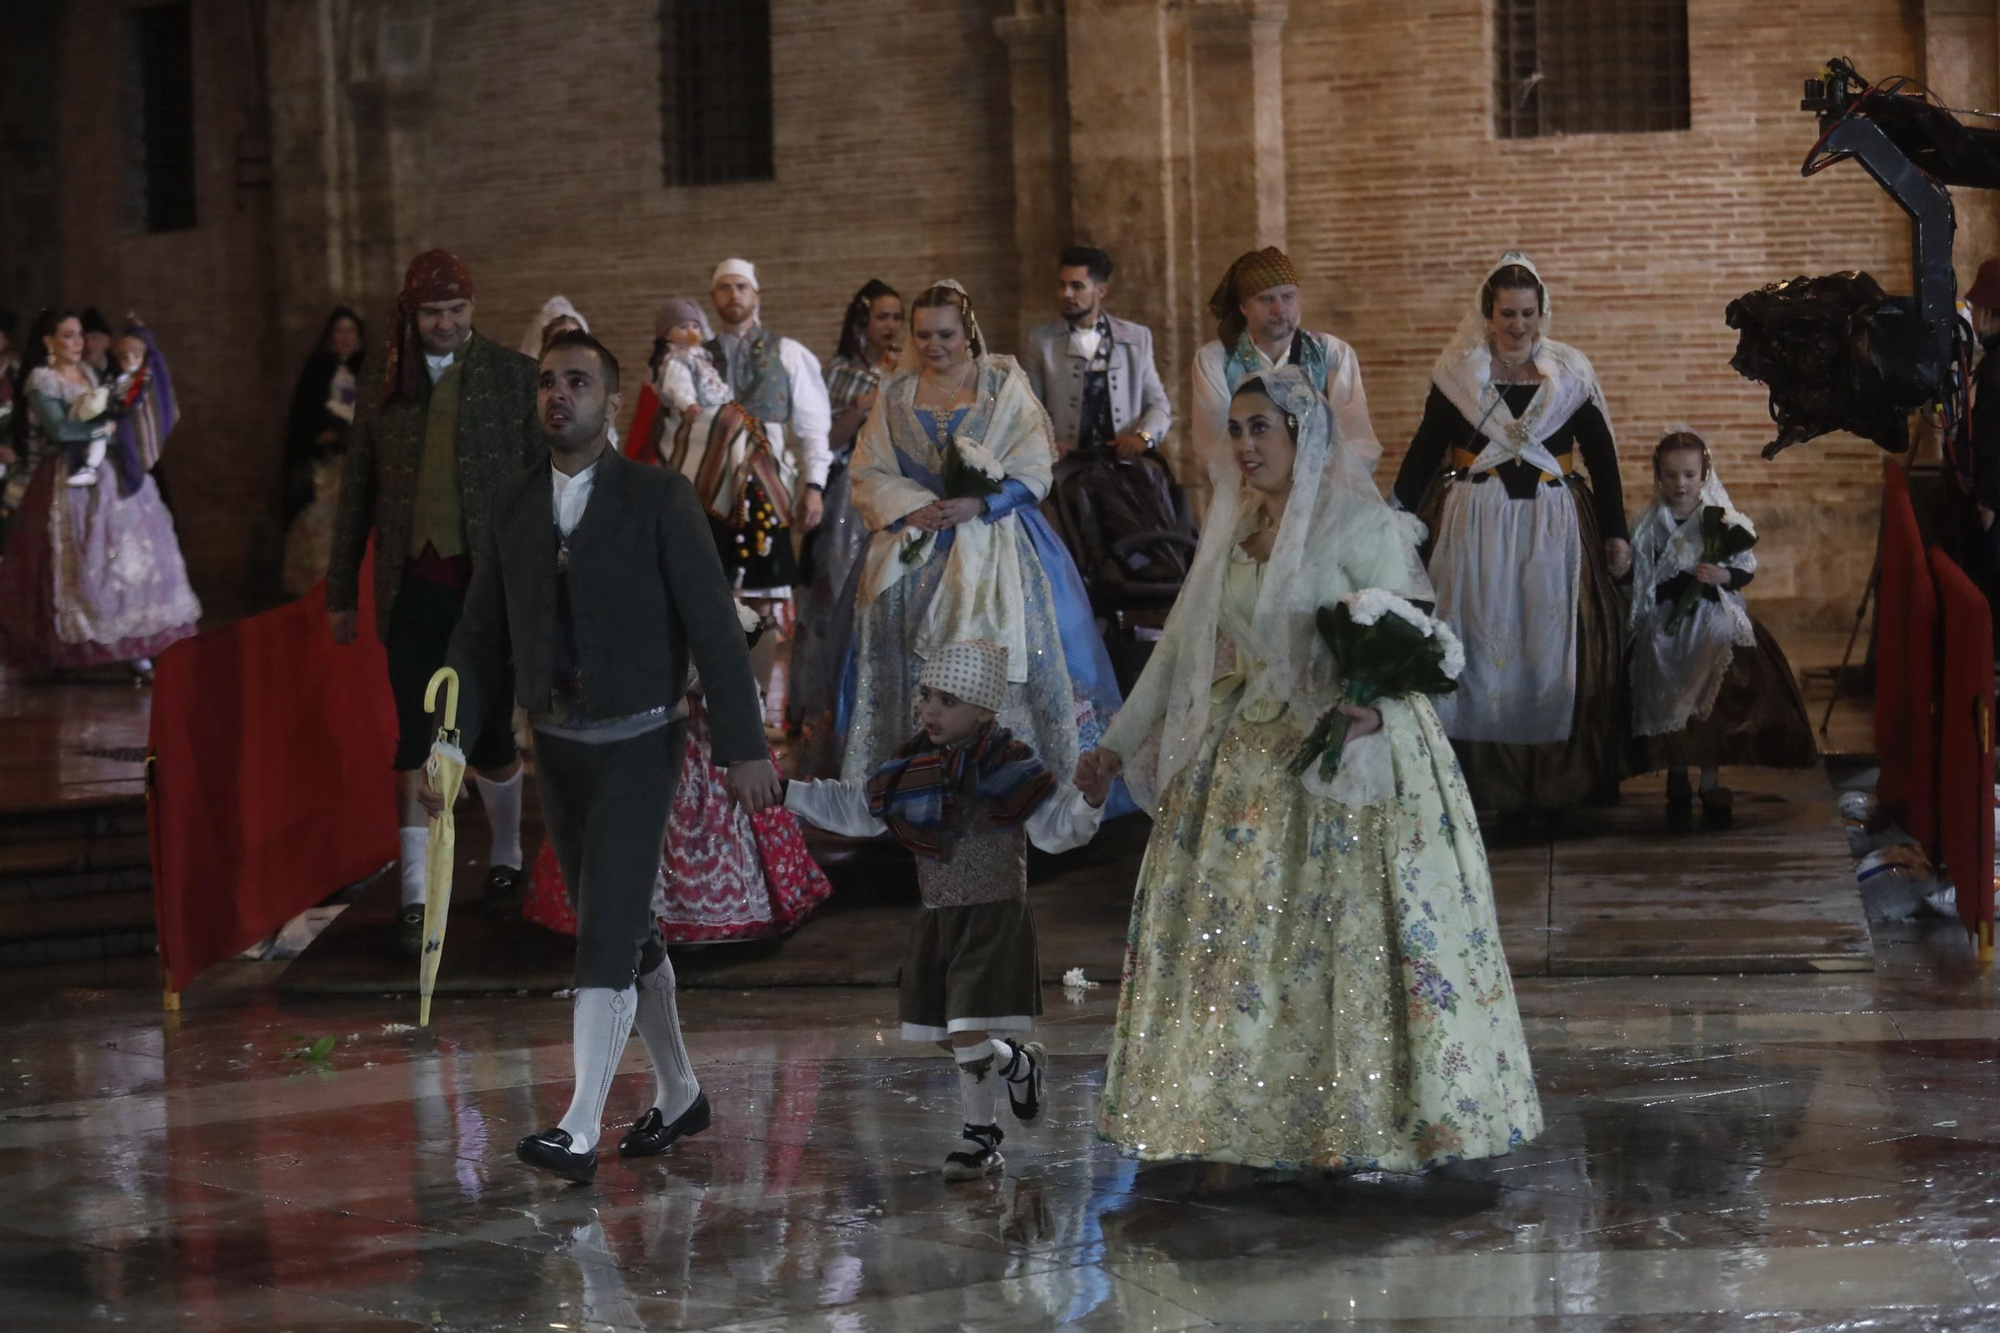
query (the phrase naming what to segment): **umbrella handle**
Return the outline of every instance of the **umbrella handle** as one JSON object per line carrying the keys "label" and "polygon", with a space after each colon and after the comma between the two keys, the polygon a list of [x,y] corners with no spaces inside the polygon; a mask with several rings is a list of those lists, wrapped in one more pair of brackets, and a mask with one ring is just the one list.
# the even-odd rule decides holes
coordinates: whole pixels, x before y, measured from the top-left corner
{"label": "umbrella handle", "polygon": [[446,693],[442,729],[455,732],[459,689],[459,679],[456,670],[447,666],[438,669],[428,684],[424,704],[426,714],[437,710],[437,698],[441,685]]}

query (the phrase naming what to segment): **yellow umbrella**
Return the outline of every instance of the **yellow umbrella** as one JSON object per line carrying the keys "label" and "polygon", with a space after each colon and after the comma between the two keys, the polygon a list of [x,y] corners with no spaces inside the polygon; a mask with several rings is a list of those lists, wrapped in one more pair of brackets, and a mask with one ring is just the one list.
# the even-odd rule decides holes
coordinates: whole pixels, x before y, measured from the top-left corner
{"label": "yellow umbrella", "polygon": [[425,768],[430,785],[443,799],[442,811],[430,821],[426,870],[424,931],[420,965],[420,999],[419,1026],[427,1026],[447,922],[455,858],[455,828],[453,808],[460,792],[466,761],[458,743],[460,734],[456,726],[459,685],[456,670],[442,666],[428,684],[425,702],[426,713],[436,711],[440,686],[445,694],[443,721]]}

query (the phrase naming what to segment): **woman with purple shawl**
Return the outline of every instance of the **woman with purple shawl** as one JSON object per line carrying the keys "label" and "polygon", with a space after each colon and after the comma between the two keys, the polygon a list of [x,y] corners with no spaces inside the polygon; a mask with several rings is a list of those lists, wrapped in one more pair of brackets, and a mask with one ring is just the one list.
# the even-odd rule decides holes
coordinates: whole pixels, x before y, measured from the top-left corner
{"label": "woman with purple shawl", "polygon": [[[152,655],[194,632],[202,610],[190,585],[172,521],[150,473],[178,416],[167,366],[149,331],[134,318],[127,327],[146,347],[142,374],[121,378],[120,393],[101,395],[97,376],[84,361],[81,321],[67,311],[44,311],[27,345],[29,360],[17,384],[13,447],[35,469],[0,564],[0,662],[38,673],[128,661],[138,681],[150,679]],[[115,422],[95,485],[67,485],[66,446],[102,433],[107,418]]]}

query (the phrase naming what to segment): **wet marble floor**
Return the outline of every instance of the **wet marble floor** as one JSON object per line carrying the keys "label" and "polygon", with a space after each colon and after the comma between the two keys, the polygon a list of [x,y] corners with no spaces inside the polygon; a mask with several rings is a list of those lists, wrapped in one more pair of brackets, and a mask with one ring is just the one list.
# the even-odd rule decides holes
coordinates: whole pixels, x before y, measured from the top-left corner
{"label": "wet marble floor", "polygon": [[[241,1330],[1034,1329],[1353,1328],[1478,1331],[2000,1329],[2000,1038],[1993,988],[1952,926],[1877,928],[1878,971],[1837,975],[1523,978],[1520,993],[1550,1126],[1544,1139],[1506,1159],[1420,1179],[1365,1177],[1326,1183],[1188,1166],[1133,1166],[1095,1142],[1091,1130],[1113,1003],[1109,989],[1048,997],[1053,1105],[1042,1126],[1009,1135],[1004,1179],[949,1187],[936,1174],[956,1113],[949,1065],[895,1039],[886,990],[684,991],[691,1048],[717,1114],[713,1130],[636,1167],[608,1161],[592,1188],[566,1188],[513,1162],[514,1137],[554,1120],[566,1102],[568,1006],[550,998],[445,999],[434,1034],[399,1031],[412,1006],[391,998],[279,999],[270,964],[229,964],[204,980],[169,1024],[141,970],[110,965],[0,977],[0,1328]],[[612,1098],[614,1115],[639,1109],[650,1085],[636,1041]],[[323,1060],[300,1055],[332,1036]]]}

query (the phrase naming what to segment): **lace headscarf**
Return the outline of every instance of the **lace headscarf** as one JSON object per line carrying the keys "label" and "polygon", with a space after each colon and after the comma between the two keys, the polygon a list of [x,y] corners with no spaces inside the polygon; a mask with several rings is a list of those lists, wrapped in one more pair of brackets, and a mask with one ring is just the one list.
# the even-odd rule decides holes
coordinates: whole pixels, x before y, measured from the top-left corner
{"label": "lace headscarf", "polygon": [[1539,336],[1529,356],[1548,383],[1548,389],[1523,419],[1538,446],[1542,438],[1560,428],[1586,399],[1596,405],[1609,430],[1612,418],[1592,366],[1578,349],[1552,339],[1553,298],[1535,263],[1520,251],[1509,251],[1482,276],[1464,316],[1433,367],[1433,382],[1476,430],[1493,439],[1513,417],[1492,379],[1491,316],[1482,308],[1487,285],[1501,270],[1515,266],[1529,273],[1541,289]]}
{"label": "lace headscarf", "polygon": [[[1285,366],[1255,376],[1284,415],[1295,440],[1293,482],[1266,566],[1252,624],[1269,668],[1261,676],[1265,690],[1294,705],[1319,698],[1329,683],[1314,624],[1319,584],[1313,566],[1335,548],[1335,526],[1358,505],[1387,507],[1372,484],[1352,486],[1353,464],[1334,435],[1326,402],[1299,367]],[[1232,552],[1254,527],[1260,498],[1247,491],[1226,434],[1214,455],[1205,460],[1213,489],[1209,523],[1203,528],[1193,565],[1172,611],[1167,632],[1179,640],[1160,728],[1124,766],[1129,785],[1142,806],[1152,806],[1177,774],[1195,757],[1209,726],[1216,666],[1216,639]]]}
{"label": "lace headscarf", "polygon": [[[1701,511],[1713,505],[1735,513],[1729,493],[1721,481],[1712,453],[1704,437],[1688,423],[1674,423],[1662,431],[1661,444],[1673,440],[1678,448],[1699,448],[1705,464],[1705,475],[1694,514],[1686,521],[1675,518],[1656,478],[1652,505],[1642,514],[1633,534],[1634,562],[1632,607],[1627,623],[1632,634],[1638,634],[1653,599],[1649,592],[1657,583],[1694,569],[1700,561],[1701,541],[1698,519]],[[1739,604],[1725,601],[1737,642],[1746,647],[1755,643],[1747,612]],[[1728,559],[1728,567],[1754,572],[1757,564],[1754,549]]]}
{"label": "lace headscarf", "polygon": [[[1695,569],[1702,557],[1701,510],[1714,505],[1735,512],[1704,438],[1690,426],[1676,423],[1665,430],[1660,445],[1699,449],[1707,467],[1696,510],[1685,520],[1675,518],[1656,482],[1654,499],[1633,530],[1634,582],[1627,637],[1631,663],[1632,701],[1630,724],[1635,735],[1662,735],[1681,729],[1693,718],[1707,717],[1720,694],[1734,649],[1755,647],[1755,630],[1741,593],[1723,590],[1713,604],[1717,615],[1701,614],[1670,637],[1659,632],[1668,611],[1658,598],[1657,585]],[[1753,549],[1725,560],[1726,567],[1754,572],[1757,561]]]}
{"label": "lace headscarf", "polygon": [[567,317],[575,320],[584,332],[589,332],[589,323],[566,296],[558,295],[549,298],[529,326],[518,348],[522,354],[539,359],[542,351],[544,334],[549,324],[560,318]]}

